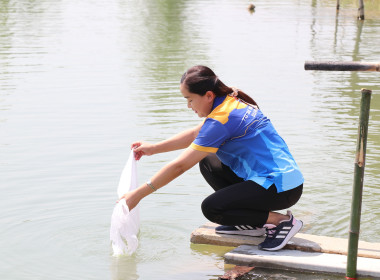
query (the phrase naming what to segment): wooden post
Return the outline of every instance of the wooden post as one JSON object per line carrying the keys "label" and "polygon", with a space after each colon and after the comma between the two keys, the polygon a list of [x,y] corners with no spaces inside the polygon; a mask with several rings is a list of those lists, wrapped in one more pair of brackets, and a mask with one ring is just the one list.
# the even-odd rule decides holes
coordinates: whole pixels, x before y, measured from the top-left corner
{"label": "wooden post", "polygon": [[360,110],[359,124],[354,171],[354,180],[352,197],[351,212],[348,247],[346,279],[356,279],[357,269],[357,258],[359,238],[362,197],[363,188],[366,151],[369,115],[370,109],[370,105],[372,90],[362,89],[361,105]]}
{"label": "wooden post", "polygon": [[340,0],[337,0],[337,4],[336,9],[339,10],[340,8]]}
{"label": "wooden post", "polygon": [[364,20],[364,2],[363,0],[359,0],[359,4],[358,15],[358,20]]}
{"label": "wooden post", "polygon": [[362,62],[330,62],[332,61],[320,62],[306,61],[304,66],[305,70],[310,70],[331,71],[375,71],[380,72],[380,63]]}

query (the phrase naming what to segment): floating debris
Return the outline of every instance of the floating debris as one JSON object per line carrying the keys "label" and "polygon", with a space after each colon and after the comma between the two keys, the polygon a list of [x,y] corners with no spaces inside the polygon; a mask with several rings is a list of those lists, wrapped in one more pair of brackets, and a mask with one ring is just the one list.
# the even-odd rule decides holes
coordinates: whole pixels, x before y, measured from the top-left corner
{"label": "floating debris", "polygon": [[255,10],[255,5],[254,4],[250,4],[248,7],[248,9],[252,14]]}
{"label": "floating debris", "polygon": [[217,279],[219,280],[234,280],[243,275],[251,271],[255,267],[241,266],[235,266],[233,269],[227,272],[222,276]]}

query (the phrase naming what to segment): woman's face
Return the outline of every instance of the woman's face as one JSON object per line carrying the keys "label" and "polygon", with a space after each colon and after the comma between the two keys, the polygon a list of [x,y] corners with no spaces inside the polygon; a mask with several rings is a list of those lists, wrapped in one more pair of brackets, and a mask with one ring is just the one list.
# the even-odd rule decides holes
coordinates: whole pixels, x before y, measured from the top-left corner
{"label": "woman's face", "polygon": [[183,96],[187,99],[187,104],[189,109],[190,108],[200,117],[206,117],[211,113],[214,99],[215,98],[215,94],[211,91],[205,92],[207,93],[203,96],[189,92],[187,88],[188,87],[181,83],[180,88],[181,92]]}

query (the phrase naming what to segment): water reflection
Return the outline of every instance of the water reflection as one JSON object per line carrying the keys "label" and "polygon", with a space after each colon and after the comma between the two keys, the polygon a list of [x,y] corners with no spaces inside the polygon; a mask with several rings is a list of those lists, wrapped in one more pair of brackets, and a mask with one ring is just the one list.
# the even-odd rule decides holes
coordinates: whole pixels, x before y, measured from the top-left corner
{"label": "water reflection", "polygon": [[[131,96],[139,101],[135,103],[135,110],[138,120],[145,126],[139,127],[136,138],[154,141],[161,140],[183,129],[183,124],[191,120],[192,116],[187,109],[186,104],[179,92],[179,80],[182,74],[189,65],[198,60],[205,61],[206,57],[202,51],[198,51],[198,47],[196,43],[197,31],[187,24],[190,15],[187,10],[189,5],[184,1],[152,1],[140,2],[131,10],[130,3],[120,2],[121,9],[127,13],[134,25],[124,27],[129,34],[123,43],[127,49],[126,53],[133,53],[134,58],[138,61],[133,74],[136,78],[131,85],[133,93]],[[145,130],[144,127],[158,127],[161,133],[155,135],[150,133],[151,129]],[[125,57],[125,63],[130,63],[131,57]]]}
{"label": "water reflection", "polygon": [[111,275],[111,279],[114,280],[135,280],[139,279],[139,276],[137,272],[137,259],[133,257],[122,256],[120,257],[114,257],[110,259],[111,267],[110,266]]}
{"label": "water reflection", "polygon": [[[357,131],[360,102],[360,91],[363,87],[373,90],[372,106],[368,141],[365,189],[363,204],[369,208],[363,211],[363,219],[369,222],[369,218],[379,218],[379,212],[374,213],[367,210],[375,205],[371,196],[378,193],[378,182],[380,175],[373,170],[380,169],[377,159],[380,146],[380,140],[378,136],[380,132],[379,113],[378,94],[379,86],[377,82],[379,73],[339,72],[314,72],[314,95],[318,105],[312,109],[323,125],[320,130],[321,144],[317,148],[321,156],[320,161],[321,170],[326,170],[320,174],[321,178],[318,183],[318,188],[313,190],[311,199],[314,203],[326,206],[325,215],[334,215],[335,229],[343,236],[346,231],[350,206],[354,153],[356,145]],[[312,32],[311,49],[314,60],[373,61],[378,55],[372,52],[373,26],[370,21],[358,21],[348,18],[344,7],[336,16],[334,38],[332,48],[333,52],[329,52],[329,43],[324,39],[329,33],[323,29],[315,30],[321,26],[314,18],[311,28]],[[333,214],[331,205],[324,203],[330,195],[339,197],[339,204],[343,206],[335,210]],[[368,238],[369,234],[363,230],[362,238]],[[317,193],[322,190],[323,196],[319,195],[320,199],[316,199]],[[324,229],[325,234],[333,234]],[[339,148],[339,154],[335,153]]]}

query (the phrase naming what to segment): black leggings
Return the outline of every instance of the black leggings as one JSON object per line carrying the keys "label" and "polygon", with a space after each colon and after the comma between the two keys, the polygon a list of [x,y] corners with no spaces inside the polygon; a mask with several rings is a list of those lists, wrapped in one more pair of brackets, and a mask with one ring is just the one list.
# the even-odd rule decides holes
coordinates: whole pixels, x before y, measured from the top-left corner
{"label": "black leggings", "polygon": [[239,177],[227,166],[220,162],[214,153],[203,159],[199,164],[201,173],[209,184],[216,191],[203,201],[202,206],[203,213],[208,220],[223,225],[249,225],[255,227],[261,227],[266,223],[270,211],[286,209],[295,204],[301,197],[303,186],[302,184],[294,189],[278,193],[274,184],[267,189],[252,181],[245,181]]}

